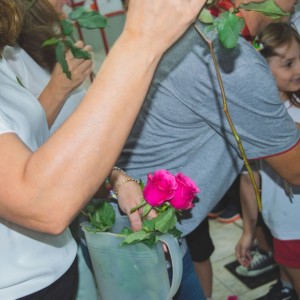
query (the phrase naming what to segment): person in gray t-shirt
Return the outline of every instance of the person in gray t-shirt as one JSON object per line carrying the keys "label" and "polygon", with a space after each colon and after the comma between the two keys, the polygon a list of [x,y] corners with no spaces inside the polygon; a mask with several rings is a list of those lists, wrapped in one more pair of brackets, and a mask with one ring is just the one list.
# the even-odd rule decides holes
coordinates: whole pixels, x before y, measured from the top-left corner
{"label": "person in gray t-shirt", "polygon": [[[202,190],[190,213],[179,221],[178,228],[185,234],[191,232],[206,216],[221,198],[241,170],[243,163],[238,146],[224,113],[221,95],[211,55],[206,44],[193,27],[165,55],[157,70],[144,104],[118,161],[118,166],[127,170],[130,175],[146,180],[147,174],[159,169],[166,169],[173,173],[182,172],[193,179]],[[233,49],[225,49],[215,35],[212,39],[225,89],[229,112],[243,145],[248,159],[264,158],[283,177],[288,180],[295,180],[299,175],[299,133],[280,99],[277,87],[267,63],[246,40],[240,37],[237,47]],[[240,10],[252,36],[273,20],[261,13]],[[285,11],[292,11],[295,0],[277,0],[276,2]],[[203,32],[205,28],[201,23],[196,24]],[[240,2],[248,2],[235,0],[237,7]],[[131,216],[132,220],[137,216]]]}

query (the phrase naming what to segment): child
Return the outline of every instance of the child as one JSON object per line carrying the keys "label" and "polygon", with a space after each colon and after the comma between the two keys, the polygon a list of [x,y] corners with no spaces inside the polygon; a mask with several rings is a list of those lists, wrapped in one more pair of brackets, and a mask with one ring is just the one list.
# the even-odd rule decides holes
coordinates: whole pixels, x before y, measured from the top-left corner
{"label": "child", "polygon": [[[269,293],[258,299],[298,299],[300,296],[300,233],[299,229],[300,223],[298,214],[300,210],[300,188],[287,185],[283,179],[264,163],[261,163],[261,170],[262,192],[262,214],[265,222],[271,231],[273,237],[274,253],[275,260],[280,267],[281,275],[281,280],[271,287]],[[297,31],[290,25],[282,23],[269,24],[257,37],[257,43],[260,53],[267,59],[278,86],[281,98],[284,102],[289,113],[299,128],[300,120],[300,37]],[[253,226],[246,224],[247,228],[251,228],[251,234],[244,231],[243,236],[237,246],[236,250],[237,256],[241,264],[245,265],[246,257],[249,257],[250,242],[253,236]],[[249,215],[254,216],[253,210]]]}

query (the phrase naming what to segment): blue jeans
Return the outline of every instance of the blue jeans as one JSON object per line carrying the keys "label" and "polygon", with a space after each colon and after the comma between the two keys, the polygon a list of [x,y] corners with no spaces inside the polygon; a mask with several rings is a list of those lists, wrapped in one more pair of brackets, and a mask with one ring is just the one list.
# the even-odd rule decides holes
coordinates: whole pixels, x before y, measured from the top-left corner
{"label": "blue jeans", "polygon": [[[181,284],[178,291],[174,297],[173,300],[203,300],[207,299],[205,297],[198,278],[195,272],[192,260],[189,251],[186,251],[186,252],[183,258],[183,272]],[[170,279],[171,279],[172,275],[172,270],[170,267],[168,271]]]}

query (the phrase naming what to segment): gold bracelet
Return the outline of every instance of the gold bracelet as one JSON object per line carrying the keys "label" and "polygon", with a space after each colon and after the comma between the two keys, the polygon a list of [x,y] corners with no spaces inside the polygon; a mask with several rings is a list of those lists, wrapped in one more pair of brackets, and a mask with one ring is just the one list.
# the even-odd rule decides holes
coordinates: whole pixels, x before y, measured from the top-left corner
{"label": "gold bracelet", "polygon": [[136,184],[140,184],[140,181],[136,179],[132,178],[128,178],[123,180],[118,184],[116,185],[115,190],[115,195],[118,196],[118,192],[120,187],[124,184],[128,182],[132,182],[131,181],[138,183]]}
{"label": "gold bracelet", "polygon": [[111,171],[111,172],[115,170],[115,171],[119,171],[123,173],[123,174],[127,174],[125,171],[120,168],[116,166],[114,166]]}

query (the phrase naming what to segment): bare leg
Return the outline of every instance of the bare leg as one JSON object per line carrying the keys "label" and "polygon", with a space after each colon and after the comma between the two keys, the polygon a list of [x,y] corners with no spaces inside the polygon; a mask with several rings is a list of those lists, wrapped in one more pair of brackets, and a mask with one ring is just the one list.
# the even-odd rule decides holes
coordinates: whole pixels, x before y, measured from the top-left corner
{"label": "bare leg", "polygon": [[211,298],[212,294],[212,277],[213,279],[212,267],[210,259],[207,259],[207,260],[200,262],[193,262],[196,273],[198,277],[205,296],[207,298]]}
{"label": "bare leg", "polygon": [[255,237],[257,241],[259,248],[267,252],[269,252],[273,251],[272,247],[270,245],[267,240],[265,235],[264,228],[261,226],[257,226],[255,232]]}
{"label": "bare leg", "polygon": [[300,300],[300,269],[298,268],[291,268],[283,266],[281,266],[285,274],[286,274],[293,285],[293,287],[297,294],[299,300]]}

